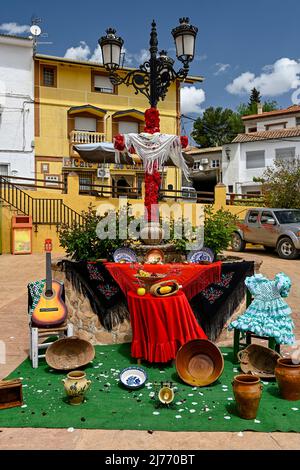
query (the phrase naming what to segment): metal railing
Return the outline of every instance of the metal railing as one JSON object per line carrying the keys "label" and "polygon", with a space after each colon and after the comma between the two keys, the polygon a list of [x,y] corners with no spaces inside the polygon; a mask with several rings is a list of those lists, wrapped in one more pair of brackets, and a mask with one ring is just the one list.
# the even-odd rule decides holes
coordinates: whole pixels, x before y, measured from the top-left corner
{"label": "metal railing", "polygon": [[245,194],[231,193],[227,193],[226,196],[226,204],[229,205],[236,205],[240,206],[245,205],[252,206],[256,206],[256,207],[265,205],[264,196],[260,194],[253,193],[252,195],[251,193]]}
{"label": "metal railing", "polygon": [[85,224],[83,216],[75,211],[64,203],[62,199],[56,198],[34,198],[21,189],[14,183],[10,182],[6,177],[0,176],[0,199],[4,201],[12,207],[22,213],[32,217],[33,225],[56,225],[57,227],[60,225],[66,225],[70,226],[75,223],[81,225]]}

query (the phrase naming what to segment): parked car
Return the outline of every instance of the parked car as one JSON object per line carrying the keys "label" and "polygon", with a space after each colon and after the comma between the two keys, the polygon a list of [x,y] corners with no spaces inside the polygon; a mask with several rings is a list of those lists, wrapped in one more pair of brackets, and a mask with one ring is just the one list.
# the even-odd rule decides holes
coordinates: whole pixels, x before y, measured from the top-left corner
{"label": "parked car", "polygon": [[272,251],[276,250],[280,258],[289,259],[296,259],[300,253],[300,210],[296,209],[283,209],[261,208],[256,208],[247,211],[244,221],[238,224],[238,228],[234,233],[232,237],[232,249],[237,252],[244,251],[247,242],[255,244],[262,244],[267,251]]}
{"label": "parked car", "polygon": [[197,202],[197,193],[194,187],[182,187],[181,189],[182,201],[185,202]]}

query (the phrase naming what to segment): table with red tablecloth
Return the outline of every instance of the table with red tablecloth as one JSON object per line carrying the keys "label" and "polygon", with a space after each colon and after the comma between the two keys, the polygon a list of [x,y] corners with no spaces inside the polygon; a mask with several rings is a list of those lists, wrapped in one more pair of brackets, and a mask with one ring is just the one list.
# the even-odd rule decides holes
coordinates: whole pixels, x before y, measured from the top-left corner
{"label": "table with red tablecloth", "polygon": [[133,292],[128,292],[127,298],[131,321],[133,337],[131,348],[131,356],[140,359],[145,359],[150,362],[166,362],[176,357],[176,354],[180,346],[193,339],[206,339],[207,337],[198,323],[184,293],[180,291],[173,296],[162,298],[155,297],[150,294],[140,296]]}
{"label": "table with red tablecloth", "polygon": [[[177,263],[169,264],[144,264],[142,269],[151,273],[166,274],[163,280],[176,280],[182,287],[182,289],[189,301],[196,295],[207,287],[209,284],[219,282],[221,274],[221,262],[217,262],[205,265]],[[135,264],[127,263],[117,263],[107,262],[105,266],[126,296],[129,291],[136,291],[138,284],[135,276],[137,272],[137,268]]]}
{"label": "table with red tablecloth", "polygon": [[137,264],[123,263],[105,263],[105,266],[127,297],[133,333],[133,338],[131,350],[132,356],[139,359],[144,359],[150,362],[166,362],[175,358],[179,347],[192,339],[203,338],[208,338],[197,321],[188,301],[212,283],[219,282],[221,273],[221,262],[203,265],[178,263],[170,264],[143,264],[143,270],[167,275],[163,280],[174,279],[183,287],[178,293],[167,297],[155,297],[150,294],[140,296],[136,294],[138,283],[135,276],[138,268]]}

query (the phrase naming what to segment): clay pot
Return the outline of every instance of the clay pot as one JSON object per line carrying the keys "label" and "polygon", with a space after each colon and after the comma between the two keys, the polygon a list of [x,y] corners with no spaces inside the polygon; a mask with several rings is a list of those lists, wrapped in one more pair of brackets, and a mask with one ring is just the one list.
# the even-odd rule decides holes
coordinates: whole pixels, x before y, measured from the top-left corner
{"label": "clay pot", "polygon": [[291,358],[279,358],[276,365],[275,370],[275,374],[281,396],[285,399],[291,401],[300,400],[300,364],[294,364]]}
{"label": "clay pot", "polygon": [[240,417],[244,419],[255,419],[256,417],[262,392],[262,386],[260,382],[260,379],[250,374],[241,374],[234,377],[234,381],[232,382],[233,390],[235,397],[237,407]]}
{"label": "clay pot", "polygon": [[163,230],[158,222],[149,222],[141,229],[140,234],[140,236],[143,241],[145,245],[158,245],[160,244],[162,240],[164,235],[164,231]]}
{"label": "clay pot", "polygon": [[82,371],[73,371],[67,374],[67,378],[62,379],[66,393],[69,398],[69,403],[73,405],[80,405],[84,399],[84,395],[90,386],[91,381],[86,379],[86,374]]}

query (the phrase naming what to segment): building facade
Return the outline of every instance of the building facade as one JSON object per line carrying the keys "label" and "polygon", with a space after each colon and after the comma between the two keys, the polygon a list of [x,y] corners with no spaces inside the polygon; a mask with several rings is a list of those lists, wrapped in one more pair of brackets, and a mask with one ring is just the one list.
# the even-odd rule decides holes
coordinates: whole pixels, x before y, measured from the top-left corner
{"label": "building facade", "polygon": [[239,194],[259,194],[261,191],[261,184],[253,181],[253,178],[262,176],[267,167],[272,167],[275,160],[287,160],[291,161],[300,156],[300,106],[295,105],[285,109],[268,112],[261,112],[256,115],[244,116],[243,119],[245,126],[245,133],[237,136],[231,144],[223,146],[222,155],[222,181],[227,187],[228,192]]}
{"label": "building facade", "polygon": [[215,185],[219,182],[221,177],[222,155],[222,147],[201,148],[191,147],[184,152],[192,157],[194,161],[193,166],[190,172],[190,178],[192,186],[198,191],[204,191],[213,192]]}
{"label": "building facade", "polygon": [[5,35],[0,35],[0,175],[9,176],[33,178],[35,173],[34,156],[34,82],[33,43],[31,39]]}
{"label": "building facade", "polygon": [[[35,59],[35,140],[36,144],[35,163],[36,177],[44,180],[45,187],[52,186],[66,180],[68,174],[74,171],[79,173],[81,193],[91,192],[95,185],[107,186],[111,189],[102,195],[119,195],[121,191],[117,188],[127,188],[140,190],[144,179],[144,171],[141,165],[103,165],[83,162],[75,150],[73,145],[85,143],[111,142],[117,133],[142,132],[144,125],[144,112],[149,106],[148,102],[142,94],[135,95],[134,89],[125,85],[113,86],[103,66],[96,63],[75,61],[69,59],[36,54]],[[180,104],[180,82],[171,83],[165,101],[159,103],[161,133],[179,134]],[[181,188],[181,175],[179,169],[167,168],[163,174],[164,188],[170,185],[177,190]]]}

